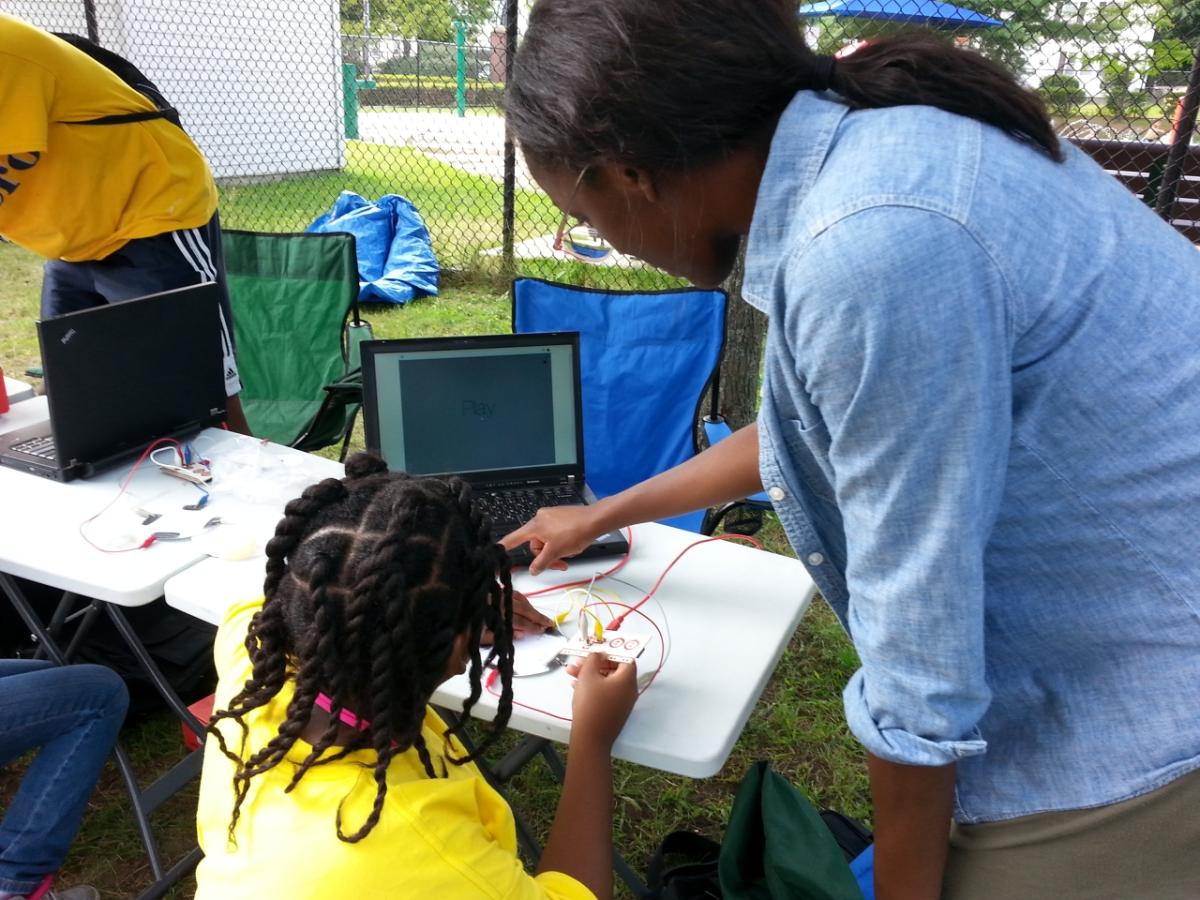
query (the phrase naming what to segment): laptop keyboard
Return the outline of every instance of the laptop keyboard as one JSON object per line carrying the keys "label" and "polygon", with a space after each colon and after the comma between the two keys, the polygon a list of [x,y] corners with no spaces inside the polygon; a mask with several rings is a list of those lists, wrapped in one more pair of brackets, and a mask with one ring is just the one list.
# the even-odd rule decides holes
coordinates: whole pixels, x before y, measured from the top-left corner
{"label": "laptop keyboard", "polygon": [[500,536],[513,530],[533,518],[539,508],[552,506],[581,505],[585,502],[576,489],[565,486],[499,491],[478,490],[474,495],[476,504],[485,515],[492,519],[494,533]]}
{"label": "laptop keyboard", "polygon": [[11,450],[19,452],[53,462],[57,460],[57,449],[52,436],[48,435],[13,444]]}

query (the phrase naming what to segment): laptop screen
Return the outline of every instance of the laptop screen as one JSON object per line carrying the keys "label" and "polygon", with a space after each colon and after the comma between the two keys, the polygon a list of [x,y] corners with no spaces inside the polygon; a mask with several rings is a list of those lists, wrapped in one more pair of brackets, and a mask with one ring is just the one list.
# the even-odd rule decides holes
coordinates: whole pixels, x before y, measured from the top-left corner
{"label": "laptop screen", "polygon": [[547,470],[580,467],[576,350],[578,337],[573,334],[381,341],[364,344],[364,376],[367,381],[368,444],[379,450],[391,469],[416,474],[444,474],[513,473],[519,470]]}
{"label": "laptop screen", "polygon": [[96,463],[141,448],[156,438],[217,423],[224,419],[226,402],[217,285],[209,283],[155,294],[43,320],[38,325],[52,424],[60,462]]}

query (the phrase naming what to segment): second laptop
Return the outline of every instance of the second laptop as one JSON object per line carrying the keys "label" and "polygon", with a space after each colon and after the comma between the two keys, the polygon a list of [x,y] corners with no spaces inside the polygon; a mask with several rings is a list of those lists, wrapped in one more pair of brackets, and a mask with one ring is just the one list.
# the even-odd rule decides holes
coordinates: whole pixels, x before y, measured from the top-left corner
{"label": "second laptop", "polygon": [[[457,475],[473,485],[477,502],[493,522],[493,535],[498,539],[528,521],[540,507],[591,503],[597,499],[585,482],[578,333],[577,332],[370,341],[362,345],[366,446],[381,455],[392,470],[418,475]],[[629,548],[619,531],[598,537],[579,557],[621,555]],[[531,557],[526,546],[510,552],[513,562],[526,563]]]}

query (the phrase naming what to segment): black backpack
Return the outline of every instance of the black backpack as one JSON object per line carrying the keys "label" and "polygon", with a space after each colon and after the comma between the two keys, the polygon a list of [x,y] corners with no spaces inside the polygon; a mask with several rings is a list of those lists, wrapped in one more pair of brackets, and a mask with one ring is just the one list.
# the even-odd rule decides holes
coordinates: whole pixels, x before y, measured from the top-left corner
{"label": "black backpack", "polygon": [[112,125],[133,123],[159,119],[164,119],[183,129],[178,112],[166,99],[157,86],[130,61],[82,36],[69,33],[54,32],[54,35],[82,52],[114,73],[126,84],[146,97],[155,105],[156,109],[151,110],[110,115],[88,120],[66,123],[78,125]]}
{"label": "black backpack", "polygon": [[[722,900],[722,892],[719,875],[720,843],[697,833],[685,831],[674,831],[663,840],[650,862],[647,877],[650,900]],[[875,836],[861,822],[837,811],[823,809],[819,816],[834,838],[847,863],[853,862],[873,841]]]}

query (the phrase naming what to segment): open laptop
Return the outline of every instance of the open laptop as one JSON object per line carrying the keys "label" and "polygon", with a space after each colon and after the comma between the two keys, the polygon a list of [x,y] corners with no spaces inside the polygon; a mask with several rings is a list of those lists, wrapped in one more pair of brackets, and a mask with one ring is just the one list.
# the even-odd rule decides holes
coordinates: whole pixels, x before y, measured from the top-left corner
{"label": "open laptop", "polygon": [[[366,446],[383,456],[392,470],[422,475],[457,475],[472,484],[478,504],[492,520],[497,540],[531,519],[539,507],[596,502],[585,480],[578,332],[370,341],[362,344]],[[629,546],[619,531],[598,537],[579,557],[621,555]],[[532,558],[526,545],[509,552],[513,562],[526,563]]]}
{"label": "open laptop", "polygon": [[185,436],[224,420],[226,408],[221,339],[218,314],[218,288],[213,284],[203,284],[53,317],[37,323],[50,420],[0,436],[0,464],[61,481],[84,477],[136,454],[157,438]]}

